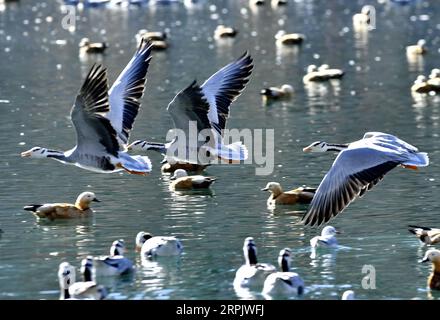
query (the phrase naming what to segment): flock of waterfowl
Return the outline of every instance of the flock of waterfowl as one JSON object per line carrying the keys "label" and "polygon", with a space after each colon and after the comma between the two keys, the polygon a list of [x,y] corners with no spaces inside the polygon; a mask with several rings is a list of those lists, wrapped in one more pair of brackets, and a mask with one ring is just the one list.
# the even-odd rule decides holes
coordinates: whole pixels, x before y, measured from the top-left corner
{"label": "flock of waterfowl", "polygon": [[[205,168],[216,163],[239,163],[248,158],[248,150],[240,140],[227,145],[223,140],[223,132],[230,114],[231,106],[248,84],[254,65],[251,55],[247,52],[215,73],[201,85],[194,81],[176,95],[169,104],[167,109],[174,123],[174,128],[188,133],[190,124],[195,122],[197,133],[206,132],[206,141],[185,141],[193,143],[198,155],[202,152],[207,156],[203,159],[190,157],[190,152],[170,155],[170,150],[177,149],[181,141],[175,140],[164,143],[137,140],[130,143],[130,137],[141,103],[153,50],[168,48],[166,33],[140,30],[136,37],[138,48],[134,55],[112,86],[108,88],[106,68],[98,64],[92,66],[77,94],[70,115],[76,133],[77,145],[65,152],[39,147],[22,152],[21,157],[49,158],[87,170],[102,173],[124,171],[130,174],[147,175],[154,167],[146,155],[130,155],[130,151],[155,151],[164,154],[162,172],[172,173],[170,189],[177,190],[208,188],[216,181],[216,177],[202,175]],[[334,144],[318,141],[304,148],[303,152],[338,152],[337,158],[317,188],[303,186],[286,192],[278,182],[269,182],[262,190],[271,192],[267,202],[268,206],[304,204],[310,205],[302,220],[306,226],[319,226],[328,222],[343,211],[350,203],[370,190],[392,169],[399,167],[416,170],[429,164],[428,155],[406,142],[390,134],[378,132],[366,132],[362,139],[350,143]],[[260,292],[265,296],[297,296],[306,293],[307,283],[296,273],[291,271],[291,249],[283,248],[278,255],[279,267],[258,262],[256,245],[252,236],[244,240],[243,249],[245,264],[237,269],[233,285],[236,290],[247,289]],[[58,274],[62,298],[103,299],[108,293],[104,287],[96,283],[95,275],[121,275],[131,272],[135,269],[132,262],[124,256],[125,250],[124,240],[117,240],[112,244],[109,256],[87,257],[81,261],[82,282],[76,282],[75,268],[67,262],[60,263]],[[26,205],[24,209],[32,212],[39,218],[55,219],[87,217],[92,214],[91,203],[99,201],[93,192],[84,192],[78,196],[75,204],[55,203]],[[154,236],[145,232],[140,232],[136,237],[136,247],[143,259],[153,259],[159,256],[180,255],[184,250],[180,240],[171,236]],[[310,65],[303,79],[304,83],[342,78],[345,71],[324,64],[319,67]],[[432,261],[433,272],[427,281],[430,289],[440,289],[440,250],[431,249],[426,252],[423,262]],[[332,248],[339,246],[336,238],[337,230],[331,226],[326,226],[320,235],[310,239],[311,248],[323,247]],[[440,243],[440,229],[410,226],[409,230],[428,246]],[[440,89],[440,71],[434,68],[428,80],[420,77],[412,90],[418,92],[430,92]],[[261,95],[266,99],[290,98],[294,93],[293,87],[287,83],[279,87],[262,88]],[[299,45],[307,39],[304,34],[291,34],[281,31],[275,35],[276,45]],[[80,44],[80,54],[101,53],[109,46],[105,43],[92,43],[85,37]],[[353,24],[357,26],[368,26],[371,20],[369,8],[365,8],[353,17]],[[215,39],[234,37],[239,31],[220,24],[214,34]],[[418,45],[407,47],[407,54],[422,54],[426,53],[425,42],[419,41]],[[343,299],[354,299],[354,291],[344,292]],[[252,1],[252,5],[264,5],[264,0]],[[278,5],[286,3],[278,0]],[[189,172],[199,173],[192,176]],[[426,85],[431,89],[422,89]]]}

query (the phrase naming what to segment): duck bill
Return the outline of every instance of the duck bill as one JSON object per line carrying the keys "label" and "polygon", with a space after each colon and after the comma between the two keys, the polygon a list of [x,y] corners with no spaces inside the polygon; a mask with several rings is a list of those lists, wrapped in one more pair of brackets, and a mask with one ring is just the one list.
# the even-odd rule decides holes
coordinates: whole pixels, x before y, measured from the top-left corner
{"label": "duck bill", "polygon": [[31,152],[30,151],[26,151],[21,153],[21,157],[30,157],[31,156]]}
{"label": "duck bill", "polygon": [[99,199],[95,198],[91,201],[96,202],[101,202]]}
{"label": "duck bill", "polygon": [[264,188],[262,188],[261,191],[266,191],[270,190],[266,187]]}
{"label": "duck bill", "polygon": [[420,260],[420,263],[425,263],[429,261],[429,259],[427,258],[422,258],[424,259]]}

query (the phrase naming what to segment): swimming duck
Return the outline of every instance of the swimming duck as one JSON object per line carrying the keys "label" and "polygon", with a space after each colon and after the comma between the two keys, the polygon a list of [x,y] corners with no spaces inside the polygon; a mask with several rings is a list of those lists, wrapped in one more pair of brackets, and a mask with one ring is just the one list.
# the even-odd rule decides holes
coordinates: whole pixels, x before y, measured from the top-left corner
{"label": "swimming duck", "polygon": [[281,271],[269,274],[265,280],[262,291],[263,295],[267,295],[271,296],[278,295],[294,295],[301,296],[304,292],[304,283],[300,276],[296,273],[290,271],[291,250],[288,248],[284,248],[286,249],[281,250],[279,254],[278,261]]}
{"label": "swimming duck", "polygon": [[320,236],[316,236],[314,237],[310,240],[310,244],[312,248],[323,247],[337,247],[338,243],[335,235],[341,233],[332,226],[327,226],[322,229],[321,234]]}
{"label": "swimming duck", "polygon": [[136,239],[136,250],[141,252],[141,257],[146,258],[154,258],[158,256],[175,256],[180,255],[183,251],[183,246],[180,240],[173,236],[154,236],[148,233],[142,231],[137,234]]}
{"label": "swimming duck", "polygon": [[105,256],[95,257],[94,259],[96,272],[100,275],[110,276],[117,275],[122,275],[127,274],[133,271],[134,269],[132,261],[124,257],[125,249],[125,245],[123,240],[119,239],[114,241],[110,249],[110,256]]}
{"label": "swimming duck", "polygon": [[429,166],[429,158],[427,153],[419,152],[417,148],[392,135],[379,132],[367,132],[362,139],[348,144],[334,145],[318,141],[303,149],[304,152],[340,151],[328,173],[324,177],[318,188],[306,214],[302,217],[302,222],[308,225],[321,225],[340,213],[353,201],[364,194],[382,180],[387,173],[398,166],[415,170],[419,167]]}
{"label": "swimming duck", "polygon": [[409,231],[417,236],[418,239],[425,244],[431,245],[433,244],[440,243],[440,229],[425,227],[410,225],[409,224],[408,229]]}
{"label": "swimming duck", "polygon": [[300,44],[304,41],[305,37],[305,35],[298,33],[292,33],[288,34],[283,30],[279,30],[275,36],[276,41],[276,45],[293,45]]}
{"label": "swimming duck", "polygon": [[440,290],[440,250],[432,249],[431,249],[426,252],[424,258],[420,261],[423,263],[428,262],[428,261],[432,262],[432,272],[429,277],[427,283],[429,288],[431,289]]}
{"label": "swimming duck", "polygon": [[165,32],[157,31],[147,31],[146,29],[142,29],[138,31],[138,32],[135,36],[136,41],[138,45],[141,43],[142,39],[153,41],[164,41],[167,39],[167,35]]}
{"label": "swimming duck", "polygon": [[348,290],[344,292],[341,298],[341,300],[356,300],[355,298],[355,294],[353,290]]}
{"label": "swimming duck", "polygon": [[169,162],[165,162],[162,166],[161,169],[162,173],[173,173],[178,169],[182,169],[186,171],[187,172],[192,172],[199,173],[206,169],[209,165],[202,165],[190,163],[178,162],[171,164]]}
{"label": "swimming duck", "polygon": [[263,284],[266,277],[271,273],[276,272],[276,267],[270,264],[264,263],[258,263],[257,258],[257,248],[253,238],[248,236],[244,241],[243,251],[245,260],[245,264],[240,267],[237,271],[233,283],[234,287],[252,287],[254,288],[259,287]]}
{"label": "swimming duck", "polygon": [[238,33],[239,32],[235,29],[231,27],[227,27],[223,25],[218,25],[215,30],[214,33],[214,37],[215,39],[226,38],[234,38]]}
{"label": "swimming duck", "polygon": [[428,84],[429,85],[434,87],[436,91],[440,91],[440,69],[436,68],[433,68],[429,76],[429,78],[427,82]]}
{"label": "swimming duck", "polygon": [[315,191],[316,193],[316,188],[300,187],[290,191],[284,192],[280,184],[276,182],[268,182],[265,188],[261,189],[263,191],[267,191],[271,192],[271,194],[267,201],[267,206],[282,205],[304,204],[308,204],[312,201]]}
{"label": "swimming duck", "polygon": [[340,69],[335,69],[337,68],[330,69],[328,65],[327,64],[323,64],[318,68],[314,65],[310,65],[307,69],[307,73],[303,78],[303,82],[306,83],[313,81],[326,81],[332,79],[339,79],[343,77],[344,73],[344,71]]}
{"label": "swimming duck", "polygon": [[288,84],[284,84],[280,87],[271,87],[262,89],[260,93],[264,98],[269,99],[274,99],[287,98],[291,96],[293,94],[294,90],[292,86]]}
{"label": "swimming duck", "polygon": [[371,23],[371,17],[372,13],[371,6],[363,6],[360,13],[355,14],[352,18],[353,22],[353,25],[356,27],[365,27],[370,25]]}
{"label": "swimming duck", "polygon": [[434,84],[431,83],[434,82],[438,82],[434,79],[429,79],[428,81],[424,75],[419,75],[412,86],[411,87],[411,91],[417,93],[426,93],[440,91],[440,86],[438,86]]}
{"label": "swimming duck", "polygon": [[77,140],[77,146],[65,152],[36,147],[22,153],[21,157],[46,158],[51,158],[66,164],[74,165],[87,170],[102,173],[109,173],[124,170],[129,173],[134,174],[145,175],[150,172],[152,167],[149,158],[145,156],[131,156],[126,151],[129,136],[140,107],[148,69],[151,57],[151,45],[147,42],[143,41],[133,57],[112,86],[108,91],[106,70],[100,65],[92,66],[78,94],[70,116],[76,132]]}
{"label": "swimming duck", "polygon": [[90,207],[91,202],[100,202],[96,197],[93,192],[82,192],[77,198],[75,204],[63,203],[35,204],[25,206],[23,209],[27,211],[31,211],[36,217],[41,218],[47,218],[51,220],[57,219],[72,218],[76,218],[85,217],[93,213],[92,209]]}
{"label": "swimming duck", "polygon": [[182,190],[183,189],[189,190],[190,189],[202,189],[209,188],[211,184],[215,182],[217,178],[208,176],[196,175],[188,176],[187,172],[183,169],[178,169],[174,171],[174,175],[169,179],[174,181],[170,184],[170,188],[174,190],[178,189]]}
{"label": "swimming duck", "polygon": [[96,54],[97,53],[104,53],[104,52],[108,47],[107,43],[103,42],[98,42],[94,43],[90,42],[89,38],[82,38],[79,44],[80,52],[81,55],[92,53]]}
{"label": "swimming duck", "polygon": [[411,45],[406,47],[406,50],[407,54],[415,55],[419,55],[427,53],[426,42],[424,39],[419,39],[416,45]]}

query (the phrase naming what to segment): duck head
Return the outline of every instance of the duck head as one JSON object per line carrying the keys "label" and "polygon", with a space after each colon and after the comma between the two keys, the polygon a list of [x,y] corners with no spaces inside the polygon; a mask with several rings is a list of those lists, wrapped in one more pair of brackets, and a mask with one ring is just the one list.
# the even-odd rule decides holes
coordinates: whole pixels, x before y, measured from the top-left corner
{"label": "duck head", "polygon": [[115,240],[112,244],[111,248],[110,249],[110,255],[113,256],[123,256],[125,252],[125,244],[123,239],[118,239],[120,240]]}
{"label": "duck head", "polygon": [[270,182],[262,189],[260,190],[265,191],[269,191],[274,194],[279,194],[283,192],[282,188],[280,184],[276,182]]}
{"label": "duck head", "polygon": [[90,43],[90,42],[89,38],[82,38],[79,44],[79,47],[85,47],[89,45]]}
{"label": "duck head", "polygon": [[83,281],[87,282],[88,281],[93,281],[94,277],[94,270],[93,257],[91,256],[87,256],[86,258],[81,261],[81,266],[80,270],[83,276]]}
{"label": "duck head", "polygon": [[440,264],[440,250],[434,249],[430,249],[425,253],[424,258],[419,262],[425,263],[429,261],[435,264]]}
{"label": "duck head", "polygon": [[293,94],[294,90],[292,86],[288,84],[283,84],[280,89],[285,93],[289,94]]}
{"label": "duck head", "polygon": [[170,180],[174,180],[179,179],[179,178],[188,176],[187,172],[183,169],[177,169],[176,171],[175,169],[173,176],[170,177]]}
{"label": "duck head", "polygon": [[279,253],[278,261],[280,268],[282,272],[289,272],[290,268],[291,254],[291,250],[288,248],[283,248]]}
{"label": "duck head", "polygon": [[61,290],[61,297],[65,299],[70,297],[69,296],[68,289],[76,280],[76,275],[75,268],[67,262],[62,262],[59,266],[58,272],[58,276],[60,288]]}
{"label": "duck head", "polygon": [[142,231],[137,234],[135,242],[136,244],[136,251],[140,251],[142,247],[143,244],[149,239],[153,237],[152,234]]}
{"label": "duck head", "polygon": [[244,240],[243,251],[245,259],[247,265],[256,265],[257,263],[257,248],[253,237],[248,237]]}
{"label": "duck head", "polygon": [[86,192],[81,193],[78,197],[75,204],[78,207],[84,210],[89,208],[91,202],[101,202],[101,201],[97,199],[96,195],[92,192],[90,192],[86,191]]}

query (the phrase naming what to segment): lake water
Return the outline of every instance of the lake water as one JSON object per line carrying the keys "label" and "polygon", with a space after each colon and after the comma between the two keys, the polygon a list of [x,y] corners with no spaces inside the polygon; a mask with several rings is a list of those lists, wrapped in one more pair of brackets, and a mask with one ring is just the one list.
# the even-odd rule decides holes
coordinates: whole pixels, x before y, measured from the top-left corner
{"label": "lake water", "polygon": [[[272,9],[270,5],[252,11],[247,1],[206,1],[190,8],[180,4],[117,8],[89,8],[79,11],[75,30],[70,32],[61,27],[61,1],[24,1],[17,5],[9,5],[0,12],[0,166],[2,175],[0,182],[0,293],[0,299],[57,299],[59,295],[57,271],[60,262],[67,261],[78,267],[85,255],[106,255],[113,240],[123,238],[128,248],[127,256],[135,261],[137,270],[131,278],[100,279],[110,290],[110,299],[240,299],[232,285],[236,269],[243,264],[242,249],[244,237],[255,237],[260,262],[275,263],[280,249],[290,247],[293,251],[292,266],[304,279],[307,288],[303,299],[339,299],[344,290],[353,289],[359,299],[428,299],[426,281],[431,266],[417,263],[426,250],[406,229],[408,223],[440,227],[438,198],[439,188],[439,165],[440,103],[437,97],[413,98],[409,88],[419,73],[428,74],[432,68],[439,67],[439,26],[440,1],[413,1],[406,6],[384,1],[292,1],[284,8]],[[233,105],[228,128],[273,128],[275,137],[275,167],[272,175],[255,176],[255,165],[212,166],[205,173],[218,177],[211,193],[185,194],[168,191],[169,177],[160,174],[160,154],[149,154],[154,166],[152,175],[145,177],[122,174],[98,174],[49,160],[21,159],[19,153],[35,145],[65,150],[75,145],[75,134],[68,115],[75,96],[88,69],[97,60],[107,66],[111,83],[130,59],[136,47],[134,36],[140,28],[168,31],[170,47],[166,51],[154,53],[142,106],[130,139],[164,140],[172,121],[165,108],[175,93],[197,78],[200,82],[247,50],[253,55],[255,68],[247,88]],[[265,205],[268,194],[259,190],[269,181],[278,181],[287,189],[302,185],[317,186],[335,158],[332,154],[304,154],[301,148],[317,140],[340,143],[358,140],[367,131],[389,131],[430,154],[431,165],[416,172],[397,168],[363,198],[353,203],[330,224],[343,232],[338,238],[342,249],[322,252],[312,259],[308,241],[321,229],[304,227],[299,222],[306,207],[291,207],[269,211]],[[21,207],[30,203],[49,202],[73,202],[79,193],[86,190],[94,191],[102,202],[93,206],[96,212],[92,218],[79,221],[38,221]],[[180,259],[163,259],[143,265],[134,250],[134,238],[141,229],[157,235],[175,235],[182,239],[185,252]],[[306,66],[325,63],[346,70],[344,79],[307,89],[302,82]],[[285,83],[295,86],[295,95],[289,100],[263,106],[259,92],[264,87]],[[376,29],[362,34],[354,33],[351,18],[366,3],[376,7]],[[303,33],[308,37],[302,46],[295,49],[280,50],[275,47],[274,36],[279,29]],[[78,43],[85,35],[93,41],[107,41],[110,47],[104,56],[79,59]],[[423,59],[409,64],[405,54],[405,46],[415,43],[420,37],[427,39],[429,51]],[[220,22],[238,28],[240,34],[232,41],[216,42],[212,37],[215,28]],[[376,272],[376,289],[363,289],[363,265],[373,265]],[[254,298],[263,299],[256,292]]]}

